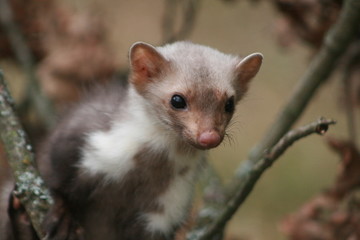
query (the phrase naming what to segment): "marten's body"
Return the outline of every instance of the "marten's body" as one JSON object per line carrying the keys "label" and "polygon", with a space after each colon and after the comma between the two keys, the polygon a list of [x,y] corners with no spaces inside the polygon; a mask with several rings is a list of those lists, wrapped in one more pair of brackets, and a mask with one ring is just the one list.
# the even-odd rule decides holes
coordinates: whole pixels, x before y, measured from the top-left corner
{"label": "marten's body", "polygon": [[[154,119],[137,102],[129,102],[129,90],[119,85],[112,85],[83,104],[78,105],[70,114],[70,118],[65,118],[49,140],[45,149],[48,150],[39,159],[39,164],[46,181],[54,193],[55,200],[63,207],[67,208],[71,214],[67,217],[75,219],[80,226],[85,229],[85,239],[164,239],[169,238],[186,217],[187,208],[189,207],[195,173],[202,152],[196,151],[190,151],[182,152],[181,146],[173,145],[171,137],[162,129],[153,124]],[[126,106],[133,111],[117,111]],[[123,120],[113,121],[119,118]]]}
{"label": "marten's body", "polygon": [[128,86],[112,85],[90,94],[64,117],[52,134],[39,155],[38,164],[43,175],[54,196],[55,203],[45,223],[48,239],[65,240],[75,239],[96,240],[150,240],[173,239],[176,229],[186,220],[199,164],[205,150],[218,146],[223,140],[226,128],[233,115],[235,105],[247,90],[249,82],[259,70],[262,58],[261,54],[253,54],[243,59],[221,53],[211,48],[184,42],[179,42],[158,48],[142,43],[135,44],[130,51],[131,73]]}

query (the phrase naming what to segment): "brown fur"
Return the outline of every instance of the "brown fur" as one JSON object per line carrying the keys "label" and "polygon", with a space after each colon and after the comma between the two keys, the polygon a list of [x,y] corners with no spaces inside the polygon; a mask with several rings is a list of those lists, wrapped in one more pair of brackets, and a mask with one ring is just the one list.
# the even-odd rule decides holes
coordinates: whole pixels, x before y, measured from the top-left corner
{"label": "brown fur", "polygon": [[[168,239],[164,236],[160,235],[149,236],[148,232],[144,230],[145,228],[143,220],[138,218],[142,213],[161,212],[164,210],[154,200],[167,189],[174,176],[174,166],[168,161],[166,152],[154,152],[150,149],[145,147],[142,151],[138,153],[134,159],[136,162],[136,167],[125,176],[120,185],[116,182],[100,184],[90,194],[86,209],[86,212],[81,213],[81,223],[88,231],[85,236],[87,240],[92,239],[116,239],[120,236],[124,239]],[[117,232],[110,232],[108,224],[113,225]],[[113,204],[116,200],[116,205]]]}
{"label": "brown fur", "polygon": [[[203,148],[196,141],[200,134],[204,131],[214,129],[220,133],[223,138],[225,129],[231,118],[232,114],[225,113],[224,108],[226,102],[229,96],[222,95],[215,90],[201,86],[198,86],[193,89],[189,89],[187,92],[186,98],[189,103],[189,107],[190,111],[182,112],[174,112],[171,108],[167,108],[167,113],[171,120],[170,122],[175,124],[172,127],[180,133],[184,133],[187,140],[196,148]],[[190,124],[187,125],[178,124],[183,122]],[[204,88],[202,89],[196,89],[198,88]]]}
{"label": "brown fur", "polygon": [[[131,73],[128,86],[111,86],[91,93],[61,121],[50,137],[39,156],[40,169],[55,199],[55,204],[44,223],[50,240],[96,240],[100,239],[113,240],[172,240],[181,222],[185,220],[192,187],[190,183],[196,170],[196,162],[186,162],[187,158],[196,161],[195,156],[201,157],[200,151],[217,146],[224,137],[226,128],[232,116],[232,111],[225,112],[226,102],[231,98],[238,100],[246,90],[248,82],[257,73],[262,56],[256,54],[237,65],[239,59],[206,47],[187,43],[178,43],[158,49],[143,43],[137,43],[132,48],[130,53]],[[180,94],[186,99],[187,109],[177,109],[169,103],[173,94]],[[201,145],[199,136],[210,132],[216,136],[216,144]],[[181,209],[172,208],[168,199],[180,202]],[[121,176],[113,166],[125,167]],[[149,224],[148,216],[161,216]],[[126,147],[127,135],[130,139],[131,147]],[[129,130],[124,127],[121,123],[128,124]],[[142,124],[151,130],[147,133]],[[120,131],[119,149],[117,139]],[[173,194],[173,188],[180,193]],[[129,159],[125,155],[131,151]],[[109,161],[107,152],[111,153]],[[128,152],[115,151],[121,149]]]}

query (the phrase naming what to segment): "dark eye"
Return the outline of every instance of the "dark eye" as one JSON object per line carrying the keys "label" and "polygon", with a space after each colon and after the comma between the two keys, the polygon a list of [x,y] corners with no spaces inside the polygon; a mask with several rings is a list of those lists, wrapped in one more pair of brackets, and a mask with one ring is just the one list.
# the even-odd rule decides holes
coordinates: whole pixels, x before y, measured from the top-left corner
{"label": "dark eye", "polygon": [[234,111],[234,106],[235,108],[234,103],[234,97],[230,97],[227,101],[225,105],[225,112],[229,113],[233,113]]}
{"label": "dark eye", "polygon": [[173,108],[174,107],[176,109],[185,109],[187,106],[185,99],[181,96],[176,94],[177,95],[173,95],[170,102]]}

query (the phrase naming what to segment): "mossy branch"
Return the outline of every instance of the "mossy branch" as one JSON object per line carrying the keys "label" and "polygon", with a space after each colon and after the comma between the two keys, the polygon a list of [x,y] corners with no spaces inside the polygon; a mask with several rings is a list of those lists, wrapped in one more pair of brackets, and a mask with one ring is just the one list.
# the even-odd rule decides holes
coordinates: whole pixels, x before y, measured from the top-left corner
{"label": "mossy branch", "polygon": [[7,155],[8,161],[13,173],[16,182],[14,194],[19,199],[29,215],[34,228],[39,236],[42,237],[43,233],[40,226],[47,211],[52,202],[49,192],[45,186],[43,181],[35,167],[34,156],[31,145],[27,140],[27,136],[14,112],[14,102],[7,88],[2,72],[0,70],[0,137]]}

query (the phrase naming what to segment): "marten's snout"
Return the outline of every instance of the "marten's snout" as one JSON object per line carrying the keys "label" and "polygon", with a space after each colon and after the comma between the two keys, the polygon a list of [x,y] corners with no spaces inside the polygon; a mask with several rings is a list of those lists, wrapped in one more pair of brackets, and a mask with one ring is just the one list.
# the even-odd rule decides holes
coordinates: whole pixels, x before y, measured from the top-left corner
{"label": "marten's snout", "polygon": [[203,147],[207,149],[216,147],[221,143],[222,139],[222,138],[218,132],[214,130],[209,130],[202,132],[198,137],[198,143]]}

